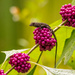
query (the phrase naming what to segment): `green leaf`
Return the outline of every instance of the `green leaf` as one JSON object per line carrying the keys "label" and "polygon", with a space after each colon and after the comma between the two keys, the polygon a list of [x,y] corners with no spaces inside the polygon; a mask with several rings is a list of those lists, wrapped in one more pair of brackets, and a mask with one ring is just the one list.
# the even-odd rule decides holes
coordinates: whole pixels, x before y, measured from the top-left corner
{"label": "green leaf", "polygon": [[[57,25],[61,23],[61,19],[56,21],[53,23],[49,25],[51,26],[55,26],[57,23]],[[37,66],[36,64],[34,67],[27,75],[31,75],[29,74],[33,75],[35,70]],[[41,53],[36,63],[38,63],[42,54],[42,51]]]}
{"label": "green leaf", "polygon": [[73,70],[61,69],[52,68],[44,66],[41,67],[46,71],[47,75],[75,75],[75,70]]}
{"label": "green leaf", "polygon": [[56,21],[49,25],[50,26],[53,28],[54,28],[60,24],[61,24],[62,20],[60,19]]}
{"label": "green leaf", "polygon": [[5,51],[0,51],[6,54],[6,56],[5,60],[9,58],[9,57],[15,53],[23,52],[24,51],[28,50],[29,49],[19,49],[21,50],[17,50]]}
{"label": "green leaf", "polygon": [[9,57],[15,53],[23,52],[24,51],[29,50],[27,49],[19,49],[21,50],[17,50],[5,51],[0,51],[6,54],[5,60],[4,61],[2,65],[3,66],[5,62]]}
{"label": "green leaf", "polygon": [[75,70],[64,69],[60,69],[52,68],[38,64],[34,62],[30,61],[32,63],[37,65],[41,67],[46,71],[47,75],[75,75]]}
{"label": "green leaf", "polygon": [[27,75],[33,75],[35,70],[37,66],[36,64],[33,68]]}
{"label": "green leaf", "polygon": [[75,0],[72,0],[72,5],[75,5]]}
{"label": "green leaf", "polygon": [[[34,67],[27,75],[31,75],[29,74],[33,75],[35,70],[37,66],[36,64]],[[38,59],[36,63],[38,63],[40,59],[43,52],[43,50],[40,54]]]}
{"label": "green leaf", "polygon": [[5,59],[6,56],[5,53],[0,52],[0,64],[2,64]]}
{"label": "green leaf", "polygon": [[75,30],[73,30],[70,38],[68,39],[66,39],[63,51],[61,56],[57,63],[57,65],[61,62],[64,57],[65,57],[64,64],[66,64],[72,55],[74,50],[75,50]]}

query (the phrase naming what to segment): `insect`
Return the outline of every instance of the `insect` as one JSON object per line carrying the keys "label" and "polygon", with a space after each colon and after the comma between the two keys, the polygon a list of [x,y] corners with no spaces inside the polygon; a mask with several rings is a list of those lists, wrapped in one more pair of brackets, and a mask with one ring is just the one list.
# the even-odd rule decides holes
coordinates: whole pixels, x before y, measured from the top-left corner
{"label": "insect", "polygon": [[42,23],[36,23],[34,22],[29,25],[31,26],[44,28],[48,28],[51,32],[49,33],[52,33],[56,41],[56,45],[55,58],[55,66],[54,66],[56,69],[56,62],[57,50],[57,39],[54,33],[54,32],[48,24]]}

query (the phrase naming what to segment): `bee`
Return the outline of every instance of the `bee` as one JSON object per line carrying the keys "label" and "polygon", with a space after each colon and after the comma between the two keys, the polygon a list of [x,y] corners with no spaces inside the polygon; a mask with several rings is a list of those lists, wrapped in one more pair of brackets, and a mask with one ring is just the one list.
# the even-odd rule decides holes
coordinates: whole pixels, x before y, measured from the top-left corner
{"label": "bee", "polygon": [[54,32],[48,24],[44,23],[38,23],[34,22],[29,25],[31,26],[44,28],[48,28],[50,31],[50,33],[52,33],[56,41],[56,45],[55,58],[55,66],[54,66],[56,69],[56,62],[57,50],[57,39],[54,33]]}

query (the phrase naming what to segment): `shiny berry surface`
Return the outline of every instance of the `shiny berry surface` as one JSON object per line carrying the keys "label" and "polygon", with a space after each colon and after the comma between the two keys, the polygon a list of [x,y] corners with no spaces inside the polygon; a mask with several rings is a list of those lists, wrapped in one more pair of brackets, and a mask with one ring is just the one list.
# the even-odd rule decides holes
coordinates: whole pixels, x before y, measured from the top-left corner
{"label": "shiny berry surface", "polygon": [[51,51],[51,50],[55,45],[56,41],[53,37],[52,39],[52,33],[50,33],[51,31],[47,28],[39,28],[41,27],[37,28],[33,31],[35,41],[36,45],[38,43],[40,46],[40,51],[44,51],[48,50]]}
{"label": "shiny berry surface", "polygon": [[65,21],[67,18],[68,22],[64,25],[66,26],[70,26],[75,27],[75,6],[74,6],[70,4],[66,4],[68,5],[63,5],[60,10],[60,15],[62,16],[62,20]]}
{"label": "shiny berry surface", "polygon": [[0,70],[0,75],[8,75],[4,73],[4,70]]}
{"label": "shiny berry surface", "polygon": [[12,67],[13,66],[15,65],[15,70],[19,71],[17,72],[23,72],[21,73],[29,72],[27,71],[31,68],[31,64],[26,62],[29,61],[29,57],[30,58],[27,54],[23,53],[17,53],[11,56],[10,57],[9,65],[10,63]]}

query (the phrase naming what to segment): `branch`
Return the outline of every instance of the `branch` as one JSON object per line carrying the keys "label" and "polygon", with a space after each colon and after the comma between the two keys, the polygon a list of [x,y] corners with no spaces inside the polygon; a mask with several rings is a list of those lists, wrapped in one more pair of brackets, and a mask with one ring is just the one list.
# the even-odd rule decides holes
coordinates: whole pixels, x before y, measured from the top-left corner
{"label": "branch", "polygon": [[16,67],[15,66],[15,65],[9,69],[5,74],[7,74]]}
{"label": "branch", "polygon": [[35,48],[39,46],[38,42],[37,44],[33,46],[29,52],[27,54],[29,55]]}
{"label": "branch", "polygon": [[[67,19],[64,21],[57,27],[53,30],[55,32],[62,26],[68,21]],[[29,55],[35,48],[39,46],[38,42],[36,45],[31,48],[31,49],[27,54]]]}
{"label": "branch", "polygon": [[[57,27],[52,31],[56,32],[60,27],[60,26],[64,25],[68,20],[63,21],[58,27]],[[38,42],[36,45],[31,48],[31,49],[27,54],[29,55],[35,48],[39,46]],[[15,68],[15,65],[9,69],[6,73],[7,74],[13,69]],[[37,62],[39,62],[40,59],[41,58],[39,58]],[[41,57],[42,53],[41,51],[40,57]]]}
{"label": "branch", "polygon": [[67,19],[64,21],[57,27],[53,30],[55,32],[62,26],[66,23],[67,23],[68,20]]}

